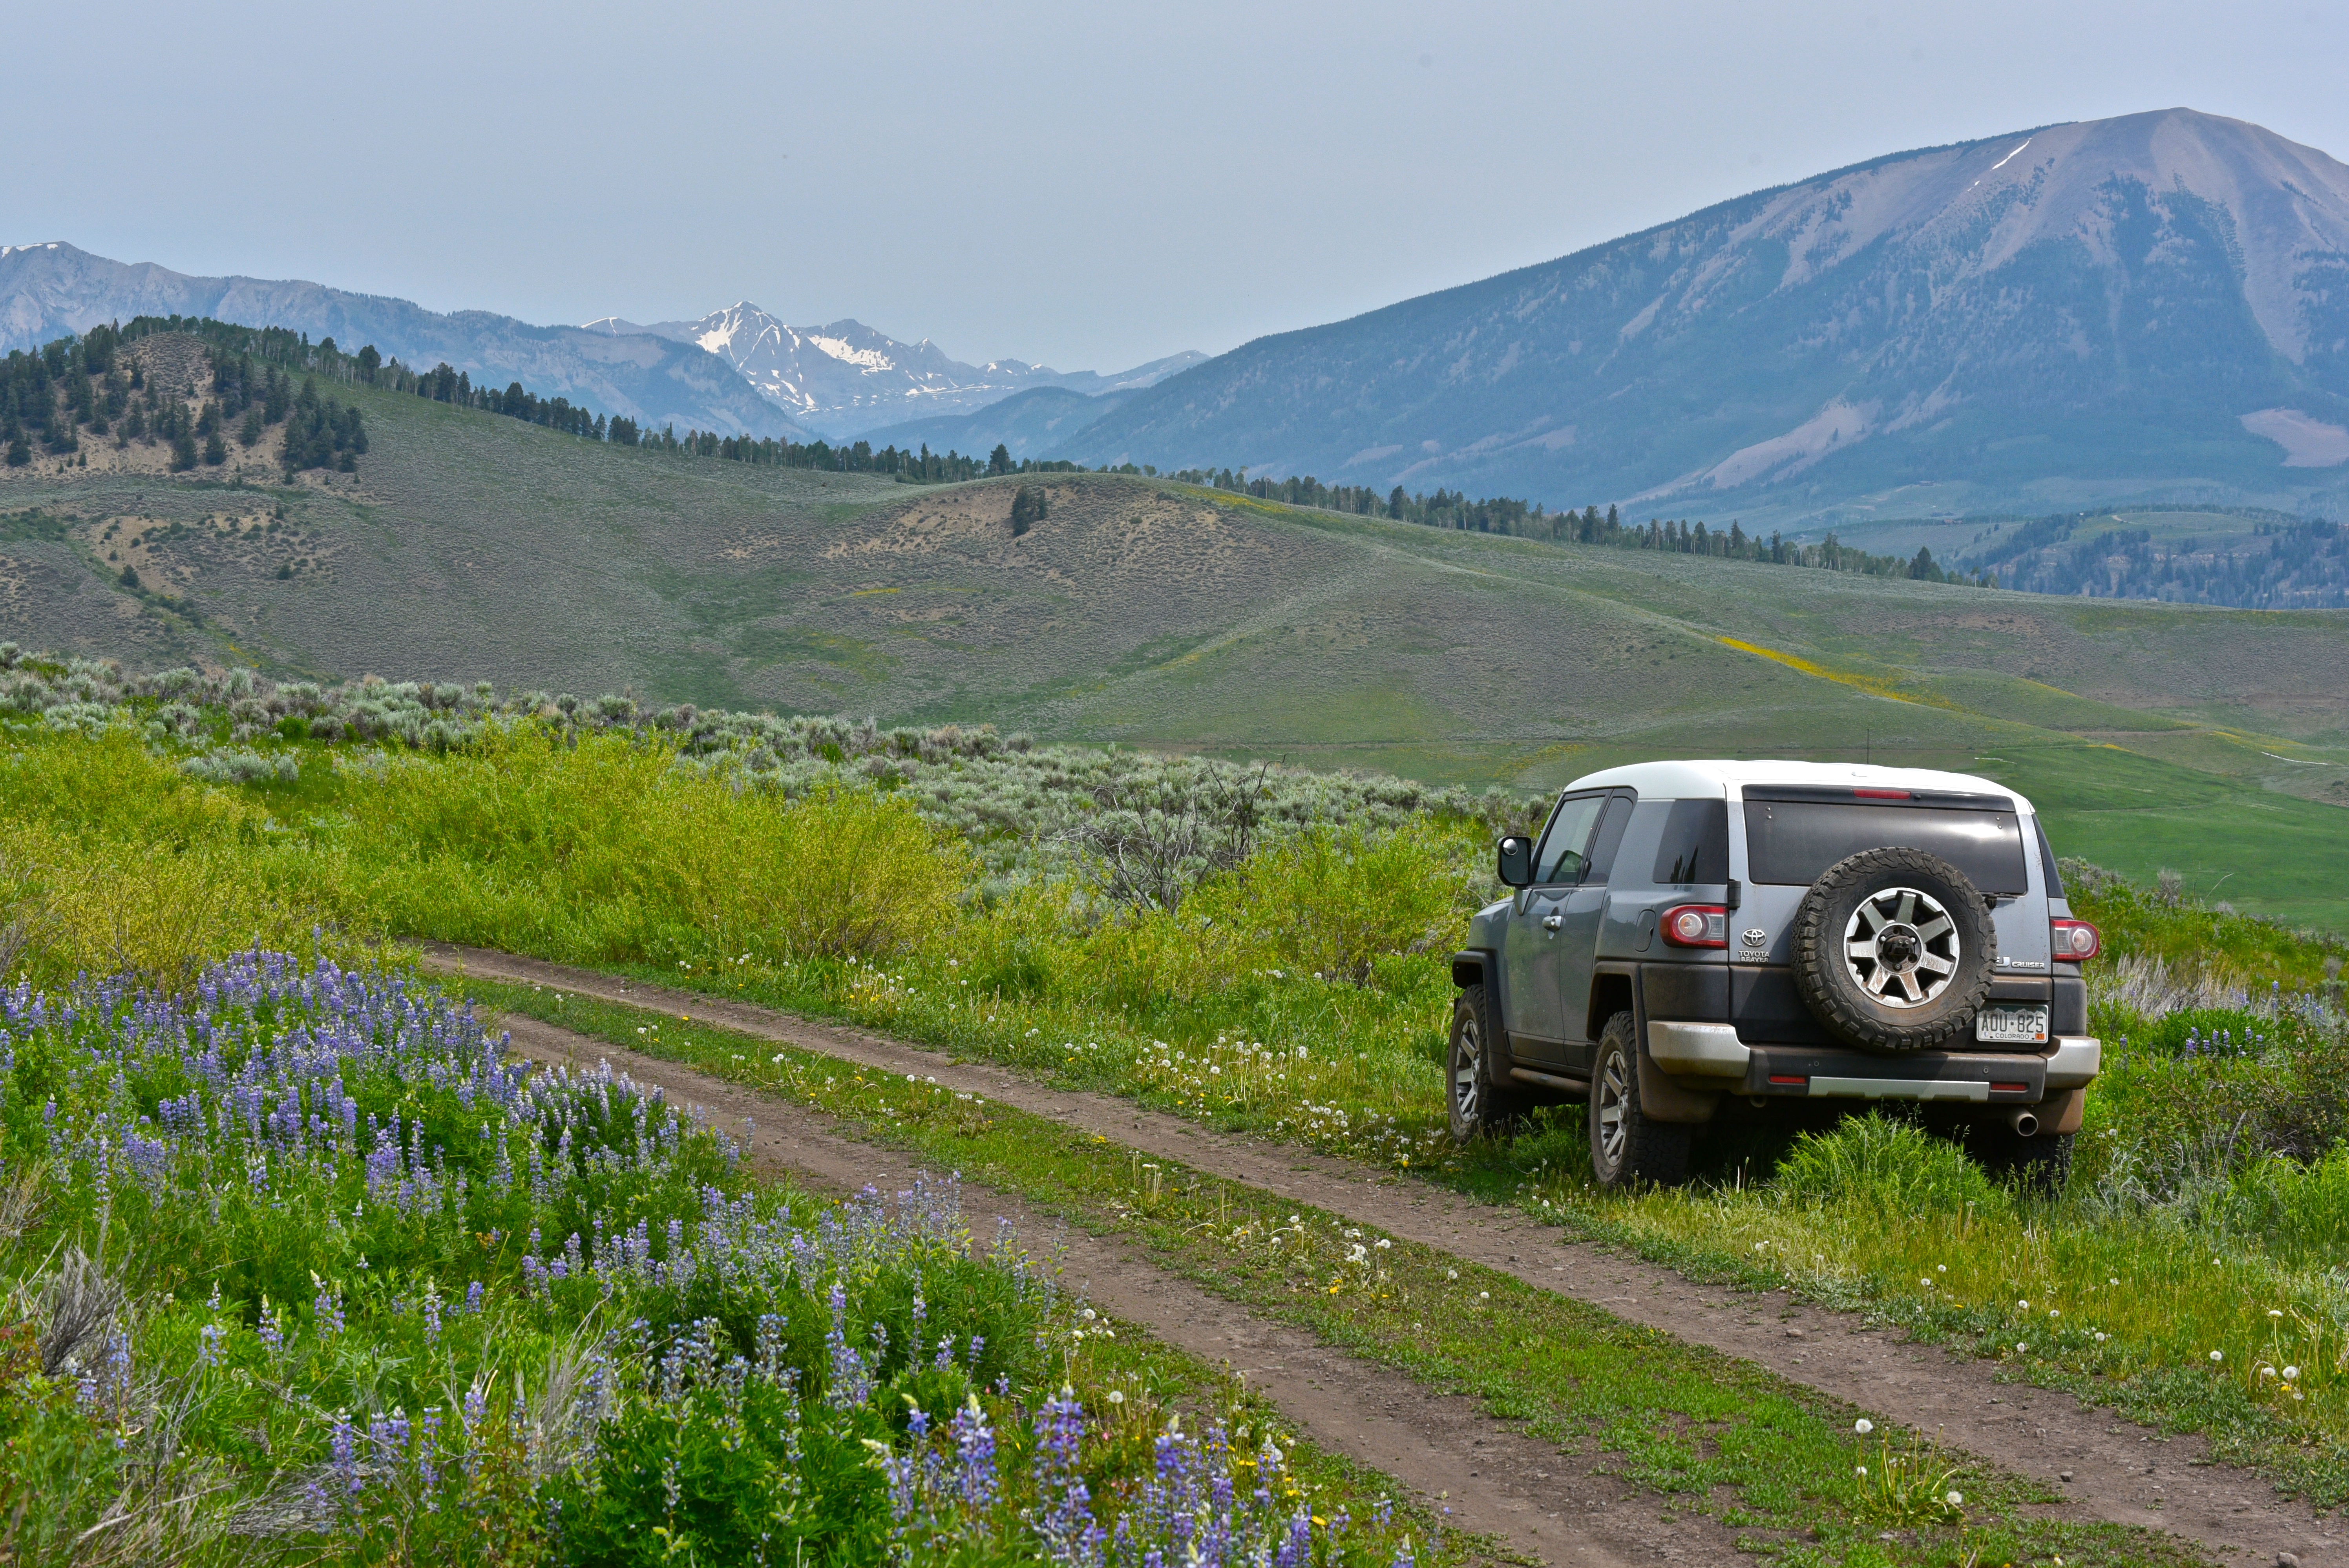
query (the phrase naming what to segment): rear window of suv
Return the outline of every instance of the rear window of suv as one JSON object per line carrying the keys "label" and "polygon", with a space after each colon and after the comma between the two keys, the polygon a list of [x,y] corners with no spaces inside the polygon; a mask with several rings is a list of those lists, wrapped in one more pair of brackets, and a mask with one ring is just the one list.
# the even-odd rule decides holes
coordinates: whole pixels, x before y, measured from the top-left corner
{"label": "rear window of suv", "polygon": [[1831,866],[1863,850],[1901,846],[1924,850],[1951,862],[1985,893],[2013,895],[2028,891],[2023,842],[2013,802],[2002,797],[1914,792],[1745,789],[1748,874],[1756,883],[1807,885]]}

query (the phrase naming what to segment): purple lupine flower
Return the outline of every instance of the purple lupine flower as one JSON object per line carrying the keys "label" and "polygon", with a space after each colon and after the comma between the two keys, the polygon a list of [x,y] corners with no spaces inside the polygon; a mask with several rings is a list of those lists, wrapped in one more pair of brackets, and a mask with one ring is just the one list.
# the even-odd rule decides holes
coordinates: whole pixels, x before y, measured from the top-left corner
{"label": "purple lupine flower", "polygon": [[997,1471],[997,1440],[975,1397],[958,1411],[948,1428],[956,1450],[957,1467],[957,1486],[961,1501],[968,1507],[979,1510],[992,1505],[999,1496],[999,1480]]}
{"label": "purple lupine flower", "polygon": [[363,1491],[365,1485],[364,1476],[356,1460],[357,1435],[347,1418],[338,1413],[330,1439],[330,1466],[342,1483],[345,1496],[355,1498]]}
{"label": "purple lupine flower", "polygon": [[420,1425],[416,1458],[418,1480],[427,1511],[438,1511],[440,1474],[437,1462],[437,1452],[440,1420],[439,1406],[425,1408]]}

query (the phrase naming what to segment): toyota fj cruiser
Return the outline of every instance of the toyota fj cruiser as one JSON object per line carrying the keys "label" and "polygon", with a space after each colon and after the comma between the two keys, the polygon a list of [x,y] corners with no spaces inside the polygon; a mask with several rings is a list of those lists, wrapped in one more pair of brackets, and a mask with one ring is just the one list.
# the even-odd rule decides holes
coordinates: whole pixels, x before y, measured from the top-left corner
{"label": "toyota fj cruiser", "polygon": [[1449,1047],[1450,1130],[1460,1140],[1506,1127],[1533,1103],[1585,1100],[1592,1169],[1605,1185],[1682,1179],[1697,1130],[1734,1117],[1824,1118],[1868,1100],[1909,1101],[1922,1119],[1962,1135],[1977,1158],[2050,1191],[2062,1186],[2101,1046],[2088,1032],[2081,965],[2100,948],[2095,927],[2071,918],[2052,851],[2029,801],[1983,779],[1930,770],[1784,762],[1661,761],[1596,772],[1566,789],[1538,837],[1501,840],[1497,872],[1513,895],[1478,913],[1452,971],[1458,988]]}

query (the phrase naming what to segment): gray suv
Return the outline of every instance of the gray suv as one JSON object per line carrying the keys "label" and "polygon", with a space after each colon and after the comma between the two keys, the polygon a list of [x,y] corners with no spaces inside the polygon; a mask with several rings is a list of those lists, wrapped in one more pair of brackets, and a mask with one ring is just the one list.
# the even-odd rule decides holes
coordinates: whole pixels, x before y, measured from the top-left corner
{"label": "gray suv", "polygon": [[1538,837],[1501,841],[1497,873],[1513,895],[1478,913],[1452,969],[1458,989],[1449,1045],[1450,1130],[1461,1140],[1504,1129],[1536,1103],[1585,1101],[1592,1169],[1606,1185],[1682,1179],[1699,1130],[1732,1118],[1818,1119],[1875,1100],[1908,1101],[1924,1120],[1962,1135],[1977,1158],[2049,1191],[2061,1189],[2101,1047],[2088,1032],[2082,965],[2100,948],[2095,927],[2071,917],[2053,853],[2029,801],[1986,779],[1930,770],[1786,762],[1665,761],[1599,771],[1567,788]]}

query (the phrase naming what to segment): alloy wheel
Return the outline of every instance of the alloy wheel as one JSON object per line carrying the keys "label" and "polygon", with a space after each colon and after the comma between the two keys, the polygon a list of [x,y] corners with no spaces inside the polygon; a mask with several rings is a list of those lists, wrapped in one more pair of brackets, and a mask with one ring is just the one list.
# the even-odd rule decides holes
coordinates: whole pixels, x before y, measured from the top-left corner
{"label": "alloy wheel", "polygon": [[1895,1008],[1911,1008],[1930,1004],[1948,989],[1959,969],[1961,952],[1956,923],[1945,907],[1930,894],[1910,887],[1891,887],[1863,897],[1847,923],[1844,944],[1845,966],[1855,985],[1872,999]]}
{"label": "alloy wheel", "polygon": [[1596,1119],[1598,1151],[1608,1173],[1621,1169],[1628,1136],[1629,1083],[1623,1054],[1611,1051],[1605,1057],[1593,1089],[1593,1113]]}

